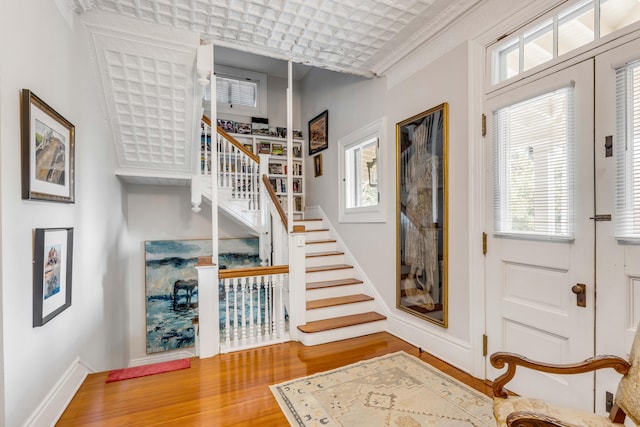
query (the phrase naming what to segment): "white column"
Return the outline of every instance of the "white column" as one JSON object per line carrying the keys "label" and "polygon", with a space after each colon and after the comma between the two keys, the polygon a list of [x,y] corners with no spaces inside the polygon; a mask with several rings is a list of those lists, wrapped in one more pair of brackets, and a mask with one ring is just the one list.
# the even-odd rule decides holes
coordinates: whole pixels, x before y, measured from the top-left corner
{"label": "white column", "polygon": [[207,358],[219,354],[220,349],[219,320],[219,309],[218,271],[218,267],[209,261],[209,264],[199,262],[196,268],[198,275],[198,296],[199,318],[199,354],[200,358]]}
{"label": "white column", "polygon": [[305,252],[306,232],[295,232],[289,234],[289,300],[287,306],[289,313],[289,325],[290,335],[292,340],[299,340],[297,326],[302,325],[306,323],[306,305]]}

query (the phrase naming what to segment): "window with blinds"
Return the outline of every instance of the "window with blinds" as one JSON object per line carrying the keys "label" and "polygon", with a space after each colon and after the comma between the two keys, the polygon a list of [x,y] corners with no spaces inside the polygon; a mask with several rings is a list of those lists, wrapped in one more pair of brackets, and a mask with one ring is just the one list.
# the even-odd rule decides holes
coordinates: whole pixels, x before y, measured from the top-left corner
{"label": "window with blinds", "polygon": [[[218,113],[225,113],[250,116],[267,116],[267,78],[266,74],[219,65],[216,65],[215,69],[216,93],[216,100]],[[205,88],[204,100],[208,102],[211,98],[211,86]]]}
{"label": "window with blinds", "polygon": [[574,87],[566,87],[499,109],[493,113],[494,147],[494,234],[517,235],[549,239],[573,239],[574,143]]}
{"label": "window with blinds", "polygon": [[640,242],[640,60],[617,69],[616,80],[616,146],[614,150],[616,154],[616,203],[614,219],[615,223],[615,237],[620,240],[635,241]]}

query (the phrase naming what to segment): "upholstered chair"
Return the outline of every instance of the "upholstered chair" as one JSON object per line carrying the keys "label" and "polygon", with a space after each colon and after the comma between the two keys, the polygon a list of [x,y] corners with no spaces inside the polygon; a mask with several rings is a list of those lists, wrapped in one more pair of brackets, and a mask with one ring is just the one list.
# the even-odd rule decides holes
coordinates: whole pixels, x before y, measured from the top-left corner
{"label": "upholstered chair", "polygon": [[[494,414],[498,427],[525,427],[548,426],[579,427],[623,426],[626,416],[636,424],[640,426],[640,325],[636,332],[630,355],[630,362],[616,356],[598,356],[579,363],[567,365],[554,365],[535,362],[515,354],[503,352],[493,354],[490,359],[492,366],[498,369],[507,367],[507,371],[493,382],[494,404]],[[603,368],[612,368],[622,375],[609,417],[602,416],[577,410],[554,405],[543,400],[508,395],[503,388],[514,376],[518,365],[543,372],[558,374],[576,374],[588,372]]]}

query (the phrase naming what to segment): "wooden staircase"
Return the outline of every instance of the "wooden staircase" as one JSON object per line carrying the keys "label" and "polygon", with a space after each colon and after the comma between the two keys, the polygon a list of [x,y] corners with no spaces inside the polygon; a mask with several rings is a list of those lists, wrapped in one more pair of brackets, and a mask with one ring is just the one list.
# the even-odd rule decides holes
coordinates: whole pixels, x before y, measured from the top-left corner
{"label": "wooden staircase", "polygon": [[319,219],[293,221],[297,225],[304,225],[307,232],[307,239],[305,247],[306,259],[305,263],[306,273],[306,324],[298,326],[301,336],[300,341],[306,345],[314,345],[367,335],[385,330],[386,317],[375,311],[376,303],[373,297],[366,294],[364,282],[358,278],[353,266],[345,263],[345,253],[338,250],[336,240],[332,238],[329,229],[323,228],[323,221]]}

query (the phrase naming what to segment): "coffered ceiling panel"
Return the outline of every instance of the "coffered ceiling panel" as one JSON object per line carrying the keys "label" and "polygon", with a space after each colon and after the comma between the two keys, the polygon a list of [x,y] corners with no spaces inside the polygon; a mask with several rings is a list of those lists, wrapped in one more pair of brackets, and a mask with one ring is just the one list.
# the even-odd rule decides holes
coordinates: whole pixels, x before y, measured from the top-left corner
{"label": "coffered ceiling panel", "polygon": [[94,6],[103,11],[195,32],[216,44],[263,55],[334,70],[369,76],[382,73],[396,62],[412,52],[416,47],[475,6],[480,0],[93,0]]}

